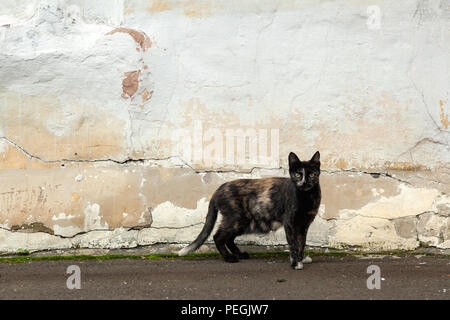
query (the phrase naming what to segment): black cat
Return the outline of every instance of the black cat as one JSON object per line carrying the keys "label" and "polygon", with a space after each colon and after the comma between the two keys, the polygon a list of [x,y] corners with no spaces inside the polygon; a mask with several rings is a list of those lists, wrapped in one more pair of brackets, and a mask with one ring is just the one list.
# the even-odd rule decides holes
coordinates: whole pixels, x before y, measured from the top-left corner
{"label": "black cat", "polygon": [[235,238],[240,235],[250,233],[267,233],[284,225],[287,240],[290,250],[291,267],[295,269],[303,269],[303,264],[312,262],[309,257],[304,258],[304,250],[308,228],[318,211],[321,200],[321,191],[319,182],[320,170],[320,153],[316,152],[310,161],[301,161],[292,151],[289,155],[289,170],[290,178],[240,179],[225,183],[219,187],[213,195],[209,204],[209,209],[204,227],[194,242],[180,251],[178,255],[183,256],[199,248],[209,236],[213,229],[217,218],[218,210],[222,215],[222,220],[214,237],[215,244],[218,250],[227,262],[237,262],[241,259],[246,259],[250,256],[245,252],[240,251],[234,242]]}

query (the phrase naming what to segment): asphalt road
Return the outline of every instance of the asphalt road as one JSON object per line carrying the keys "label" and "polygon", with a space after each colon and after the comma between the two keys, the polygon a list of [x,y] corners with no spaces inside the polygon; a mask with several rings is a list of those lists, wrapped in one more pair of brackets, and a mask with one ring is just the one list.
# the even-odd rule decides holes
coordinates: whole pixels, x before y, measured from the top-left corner
{"label": "asphalt road", "polygon": [[[233,264],[228,264],[217,258],[174,259],[160,260],[137,260],[125,259],[113,260],[49,261],[17,263],[0,263],[0,299],[191,299],[334,299],[443,299],[450,300],[450,260],[448,256],[372,256],[366,257],[321,255],[313,257],[313,263],[305,266],[304,270],[291,270],[286,256],[262,257],[253,258]],[[70,265],[77,265],[80,269],[81,289],[68,289],[66,283],[71,274],[65,273]],[[371,265],[379,266],[381,272],[380,289],[367,289],[367,279],[372,275],[367,273],[367,268]]]}

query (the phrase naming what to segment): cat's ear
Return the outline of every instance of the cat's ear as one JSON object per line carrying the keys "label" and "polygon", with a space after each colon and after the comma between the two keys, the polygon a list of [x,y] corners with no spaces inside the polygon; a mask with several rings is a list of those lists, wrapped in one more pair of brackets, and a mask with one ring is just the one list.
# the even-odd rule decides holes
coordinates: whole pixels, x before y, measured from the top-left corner
{"label": "cat's ear", "polygon": [[289,167],[292,168],[299,164],[300,164],[300,160],[299,159],[295,153],[291,152],[289,155]]}
{"label": "cat's ear", "polygon": [[320,154],[318,150],[313,156],[310,161],[316,162],[320,162]]}

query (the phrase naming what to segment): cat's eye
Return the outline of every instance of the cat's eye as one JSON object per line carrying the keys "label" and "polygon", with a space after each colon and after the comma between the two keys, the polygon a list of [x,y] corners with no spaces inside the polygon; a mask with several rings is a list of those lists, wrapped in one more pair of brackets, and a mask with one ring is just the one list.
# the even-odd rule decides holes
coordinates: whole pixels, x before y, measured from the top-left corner
{"label": "cat's eye", "polygon": [[302,174],[300,173],[295,173],[295,177],[297,178],[301,178]]}
{"label": "cat's eye", "polygon": [[313,173],[309,174],[309,177],[313,178],[315,175],[316,174]]}

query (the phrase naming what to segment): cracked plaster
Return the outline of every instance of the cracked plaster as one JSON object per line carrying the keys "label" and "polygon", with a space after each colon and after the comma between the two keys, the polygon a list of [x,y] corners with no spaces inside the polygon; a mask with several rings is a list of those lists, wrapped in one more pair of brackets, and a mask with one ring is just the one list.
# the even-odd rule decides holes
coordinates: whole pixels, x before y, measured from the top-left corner
{"label": "cracked plaster", "polygon": [[[448,41],[450,8],[445,2],[403,1],[380,5],[382,20],[380,31],[366,29],[368,3],[297,1],[224,2],[119,0],[87,2],[75,0],[14,1],[5,0],[0,12],[0,164],[2,179],[0,190],[0,252],[14,252],[19,248],[32,251],[75,248],[122,248],[161,243],[189,243],[201,229],[209,197],[220,184],[231,179],[245,177],[286,176],[287,154],[293,150],[302,157],[320,149],[322,156],[322,184],[324,197],[319,215],[311,228],[308,244],[316,246],[353,247],[365,250],[392,249],[413,249],[423,245],[449,249],[449,217],[450,155],[448,125],[448,68],[450,47]],[[201,121],[205,130],[213,128],[221,132],[243,128],[278,129],[280,165],[276,167],[253,164],[244,166],[198,163],[175,153],[171,133],[178,128],[193,133],[196,121]],[[246,236],[238,241],[263,245],[286,244],[281,230],[266,236]]]}

